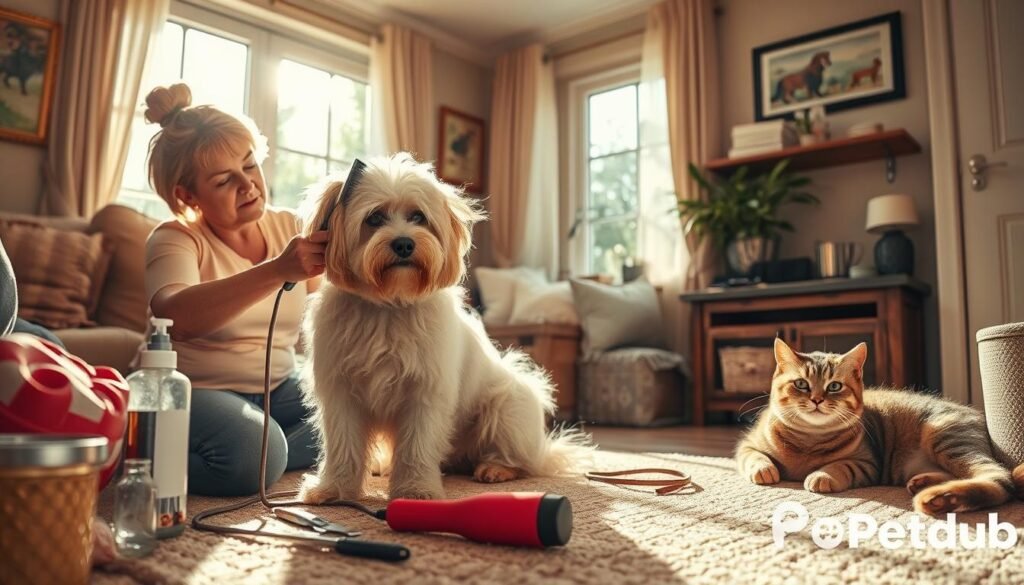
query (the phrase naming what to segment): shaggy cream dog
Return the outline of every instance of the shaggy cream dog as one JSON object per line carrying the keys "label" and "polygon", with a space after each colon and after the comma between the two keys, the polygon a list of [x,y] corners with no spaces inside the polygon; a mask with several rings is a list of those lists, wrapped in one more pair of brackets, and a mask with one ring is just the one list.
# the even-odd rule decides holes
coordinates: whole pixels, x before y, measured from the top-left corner
{"label": "shaggy cream dog", "polygon": [[556,475],[572,471],[590,452],[586,437],[573,430],[546,431],[545,416],[553,411],[552,387],[546,374],[519,352],[500,353],[487,336],[479,319],[464,308],[465,291],[459,285],[465,274],[465,258],[471,246],[471,224],[485,217],[458,189],[438,181],[430,165],[416,163],[407,153],[371,160],[348,201],[330,211],[343,183],[331,182],[324,191],[306,230],[308,236],[330,214],[324,285],[310,303],[303,329],[310,348],[304,383],[305,400],[313,407],[321,444],[321,455],[316,474],[306,477],[299,496],[307,503],[359,498],[375,448],[392,453],[389,492],[392,498],[443,498],[442,469],[467,468],[479,482],[501,482],[525,475]]}

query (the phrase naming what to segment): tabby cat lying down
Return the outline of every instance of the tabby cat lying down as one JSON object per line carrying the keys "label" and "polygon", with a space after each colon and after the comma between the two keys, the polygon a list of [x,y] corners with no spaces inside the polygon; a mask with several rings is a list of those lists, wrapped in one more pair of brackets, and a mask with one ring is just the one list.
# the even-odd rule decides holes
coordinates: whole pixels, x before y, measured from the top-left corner
{"label": "tabby cat lying down", "polygon": [[818,493],[833,493],[856,487],[876,485],[907,485],[916,511],[938,516],[950,512],[964,512],[1002,504],[1017,494],[1024,498],[1024,464],[1012,473],[993,458],[982,414],[972,408],[935,397],[899,390],[863,388],[862,374],[868,348],[862,343],[844,355],[817,352],[809,354],[797,353],[780,339],[774,340],[777,366],[773,379],[769,406],[738,445],[736,456],[740,474],[758,485],[774,484],[782,480],[803,481],[805,489]]}

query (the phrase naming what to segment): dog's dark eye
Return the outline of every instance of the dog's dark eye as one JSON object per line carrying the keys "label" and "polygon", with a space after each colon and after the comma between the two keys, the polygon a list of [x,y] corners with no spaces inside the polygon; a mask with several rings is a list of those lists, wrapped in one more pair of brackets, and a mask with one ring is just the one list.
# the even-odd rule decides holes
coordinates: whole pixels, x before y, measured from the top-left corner
{"label": "dog's dark eye", "polygon": [[409,215],[408,222],[416,224],[423,224],[426,220],[425,216],[421,211],[416,211]]}
{"label": "dog's dark eye", "polygon": [[804,379],[798,379],[794,381],[794,386],[798,389],[804,391],[809,390],[809,383]]}
{"label": "dog's dark eye", "polygon": [[832,381],[834,382],[829,383],[826,389],[829,392],[839,392],[843,387],[842,383],[837,381]]}
{"label": "dog's dark eye", "polygon": [[382,212],[376,211],[368,216],[365,221],[366,224],[372,227],[380,227],[386,222],[386,218]]}

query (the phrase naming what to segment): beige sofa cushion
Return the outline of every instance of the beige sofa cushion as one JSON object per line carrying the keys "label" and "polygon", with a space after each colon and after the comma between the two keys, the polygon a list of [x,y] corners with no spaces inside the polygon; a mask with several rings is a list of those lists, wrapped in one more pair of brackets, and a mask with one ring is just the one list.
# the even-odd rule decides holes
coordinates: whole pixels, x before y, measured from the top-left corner
{"label": "beige sofa cushion", "polygon": [[119,205],[108,205],[94,215],[87,230],[92,233],[102,233],[106,240],[113,243],[113,253],[97,309],[95,319],[100,325],[122,327],[140,332],[146,331],[148,305],[145,293],[144,279],[145,265],[145,247],[147,238],[158,222],[130,208]]}
{"label": "beige sofa cushion", "polygon": [[69,328],[90,324],[89,313],[100,290],[92,284],[103,281],[105,266],[103,259],[103,234],[89,234],[52,228],[33,223],[4,221],[0,225],[0,236],[9,255],[18,285],[19,305],[19,317],[52,328]]}

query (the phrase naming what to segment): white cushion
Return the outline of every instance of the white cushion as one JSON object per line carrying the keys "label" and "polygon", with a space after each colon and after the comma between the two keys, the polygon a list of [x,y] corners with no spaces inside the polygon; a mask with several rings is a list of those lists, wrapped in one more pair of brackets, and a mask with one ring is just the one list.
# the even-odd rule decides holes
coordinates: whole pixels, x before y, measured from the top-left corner
{"label": "white cushion", "polygon": [[571,286],[568,281],[552,283],[535,283],[524,280],[519,280],[516,285],[513,310],[508,324],[559,323],[576,325],[580,322],[574,306]]}
{"label": "white cushion", "polygon": [[506,269],[482,267],[477,267],[475,271],[476,280],[480,288],[481,299],[484,307],[483,322],[488,325],[506,325],[510,319],[514,305],[514,297],[516,290],[516,283],[521,280],[540,284],[546,282],[546,276],[541,269],[522,267]]}
{"label": "white cushion", "polygon": [[596,353],[619,347],[636,347],[665,348],[664,321],[661,314],[657,293],[653,286],[643,278],[618,286],[611,286],[585,280],[572,280],[571,285],[575,304],[583,332],[583,351],[585,356],[591,356]]}

